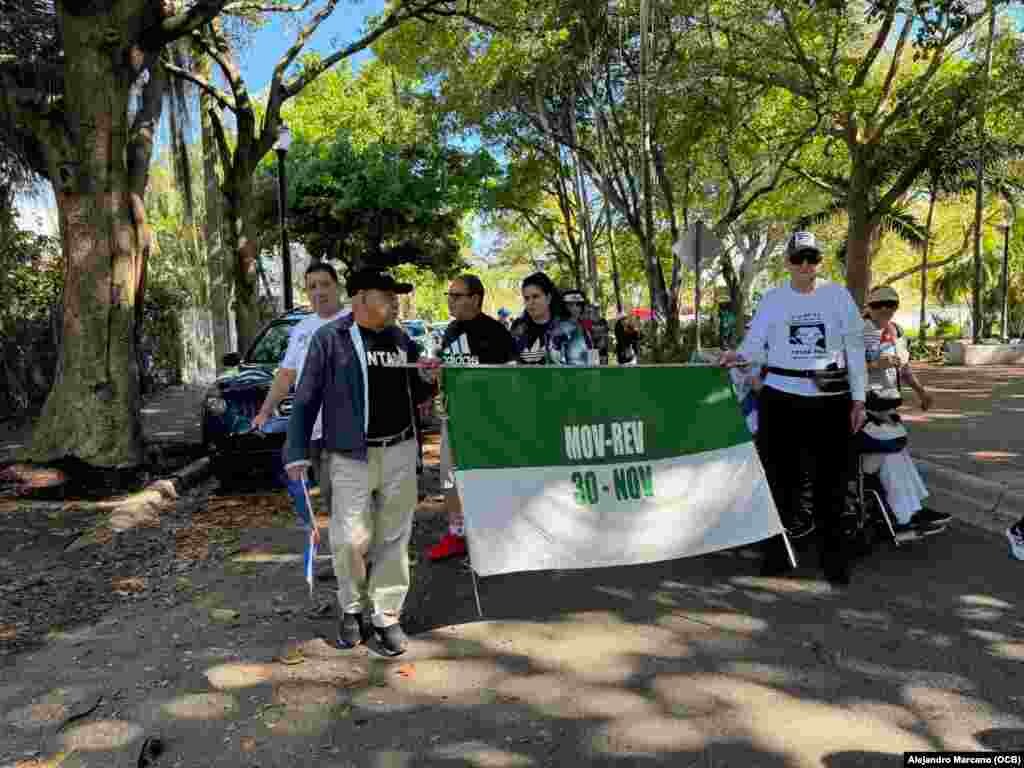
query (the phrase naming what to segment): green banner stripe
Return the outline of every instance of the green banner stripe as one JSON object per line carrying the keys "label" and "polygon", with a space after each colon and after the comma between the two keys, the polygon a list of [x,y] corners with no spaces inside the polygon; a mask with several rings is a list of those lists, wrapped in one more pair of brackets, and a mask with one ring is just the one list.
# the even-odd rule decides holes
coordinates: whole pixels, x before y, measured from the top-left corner
{"label": "green banner stripe", "polygon": [[511,367],[444,369],[444,386],[448,397],[449,436],[458,469],[473,469],[621,463],[646,459],[664,459],[730,447],[752,440],[725,371],[714,367],[593,367]]}

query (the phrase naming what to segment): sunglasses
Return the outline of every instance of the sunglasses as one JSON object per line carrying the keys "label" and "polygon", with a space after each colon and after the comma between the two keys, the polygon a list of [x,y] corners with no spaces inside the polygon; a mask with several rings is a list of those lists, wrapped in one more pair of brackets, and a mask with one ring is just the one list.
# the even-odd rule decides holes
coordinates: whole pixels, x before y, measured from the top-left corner
{"label": "sunglasses", "polygon": [[868,306],[872,309],[894,309],[898,308],[899,304],[897,301],[891,301],[887,300],[885,301],[870,302]]}
{"label": "sunglasses", "polygon": [[793,265],[798,265],[803,263],[814,264],[819,264],[821,261],[821,254],[815,251],[807,250],[794,253],[789,256],[789,263]]}

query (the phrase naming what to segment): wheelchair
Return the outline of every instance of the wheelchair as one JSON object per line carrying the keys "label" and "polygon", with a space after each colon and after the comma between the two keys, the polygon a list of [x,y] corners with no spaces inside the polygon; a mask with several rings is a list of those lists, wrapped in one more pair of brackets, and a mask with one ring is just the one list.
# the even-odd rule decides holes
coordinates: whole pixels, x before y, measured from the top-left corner
{"label": "wheelchair", "polygon": [[878,455],[853,451],[851,460],[854,464],[851,480],[847,490],[846,501],[841,522],[843,533],[850,543],[852,555],[866,555],[873,549],[880,537],[887,537],[897,548],[921,537],[915,532],[898,532],[894,513],[889,505],[877,469],[869,472],[866,464],[873,464]]}

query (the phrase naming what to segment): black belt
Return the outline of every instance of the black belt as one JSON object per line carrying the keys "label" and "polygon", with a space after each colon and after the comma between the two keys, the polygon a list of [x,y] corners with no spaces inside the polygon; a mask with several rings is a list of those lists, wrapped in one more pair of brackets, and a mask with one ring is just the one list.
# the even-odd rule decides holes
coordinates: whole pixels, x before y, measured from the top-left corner
{"label": "black belt", "polygon": [[811,370],[789,369],[766,365],[765,370],[769,373],[789,377],[813,380],[819,392],[830,394],[838,394],[848,392],[849,388],[848,369],[835,367],[824,369]]}
{"label": "black belt", "polygon": [[809,379],[832,378],[842,378],[846,376],[848,372],[846,368],[836,369],[816,369],[808,370],[783,368],[772,366],[766,366],[764,370],[769,373],[790,377]]}
{"label": "black belt", "polygon": [[412,438],[414,434],[413,426],[409,426],[401,432],[391,436],[379,438],[367,438],[367,445],[371,447],[390,447]]}

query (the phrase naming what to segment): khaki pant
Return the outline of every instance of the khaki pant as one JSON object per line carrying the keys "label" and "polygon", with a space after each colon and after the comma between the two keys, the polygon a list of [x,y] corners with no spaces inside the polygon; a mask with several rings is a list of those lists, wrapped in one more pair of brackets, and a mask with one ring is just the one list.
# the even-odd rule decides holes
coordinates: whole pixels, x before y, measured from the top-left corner
{"label": "khaki pant", "polygon": [[357,461],[343,454],[325,451],[322,460],[323,485],[328,485],[331,503],[329,531],[334,570],[338,583],[339,608],[346,613],[369,612],[375,626],[382,628],[398,622],[410,582],[408,548],[417,496],[416,459],[418,448],[416,440],[411,439],[394,446],[368,448],[368,462]]}

